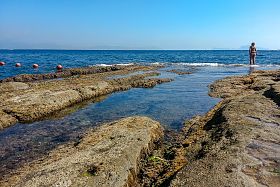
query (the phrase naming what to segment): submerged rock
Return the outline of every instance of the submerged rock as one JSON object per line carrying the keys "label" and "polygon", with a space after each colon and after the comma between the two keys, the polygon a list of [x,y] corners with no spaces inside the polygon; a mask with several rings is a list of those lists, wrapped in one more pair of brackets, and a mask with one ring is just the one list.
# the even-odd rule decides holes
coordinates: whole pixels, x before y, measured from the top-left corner
{"label": "submerged rock", "polygon": [[169,72],[174,73],[180,75],[190,74],[194,73],[190,71],[186,71],[173,69],[171,70],[166,71]]}
{"label": "submerged rock", "polygon": [[106,124],[88,133],[78,142],[63,146],[53,151],[43,159],[34,162],[19,169],[4,181],[0,181],[1,186],[24,186],[28,187],[43,186],[86,186],[111,187],[136,186],[140,185],[137,178],[139,171],[139,163],[141,158],[150,153],[163,136],[163,130],[159,123],[146,117],[130,117],[112,123]]}

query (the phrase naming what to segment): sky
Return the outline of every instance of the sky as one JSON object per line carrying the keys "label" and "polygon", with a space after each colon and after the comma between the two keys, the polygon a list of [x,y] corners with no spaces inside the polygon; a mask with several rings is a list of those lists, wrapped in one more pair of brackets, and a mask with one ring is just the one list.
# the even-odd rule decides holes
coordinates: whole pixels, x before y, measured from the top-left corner
{"label": "sky", "polygon": [[187,49],[242,49],[254,41],[258,47],[269,49],[280,49],[280,0],[274,0],[0,0],[0,49],[7,49],[171,49]]}

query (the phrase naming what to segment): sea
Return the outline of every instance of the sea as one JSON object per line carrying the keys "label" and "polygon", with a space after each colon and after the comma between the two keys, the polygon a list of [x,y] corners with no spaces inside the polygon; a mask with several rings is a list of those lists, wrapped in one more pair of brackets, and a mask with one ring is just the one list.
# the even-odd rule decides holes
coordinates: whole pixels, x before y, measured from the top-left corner
{"label": "sea", "polygon": [[[139,64],[149,64],[154,63],[173,64],[177,64],[195,66],[246,66],[248,63],[248,51],[236,50],[0,50],[0,61],[6,62],[6,65],[0,68],[0,79],[7,77],[14,76],[18,74],[30,74],[51,72],[55,71],[56,64],[61,64],[66,68],[79,67],[83,67],[95,65],[130,64],[128,63]],[[280,66],[280,51],[258,51],[257,62],[259,66]],[[39,64],[40,68],[38,69],[32,69],[32,64]],[[15,68],[15,63],[22,63],[22,68]]]}
{"label": "sea", "polygon": [[[109,95],[84,102],[61,111],[53,115],[41,120],[29,123],[21,124],[19,123],[10,127],[0,131],[0,177],[5,175],[11,170],[21,166],[23,164],[39,158],[45,155],[50,151],[59,145],[77,140],[86,131],[107,122],[130,116],[147,116],[158,121],[167,129],[174,131],[179,131],[183,126],[185,121],[197,115],[203,115],[219,102],[220,98],[213,98],[208,95],[209,90],[208,85],[227,76],[240,75],[248,74],[255,70],[267,70],[280,68],[280,51],[258,51],[255,66],[248,66],[249,60],[248,51],[230,50],[0,50],[0,61],[4,61],[6,64],[0,67],[0,79],[23,74],[33,74],[55,72],[57,64],[61,64],[65,68],[99,66],[138,64],[142,65],[159,64],[166,66],[158,71],[161,73],[160,77],[167,77],[175,79],[172,82],[161,84],[149,89],[137,88],[122,92],[117,92]],[[173,69],[179,69],[193,72],[192,74],[178,75],[167,71]],[[35,63],[39,65],[39,69],[33,69],[32,66]],[[22,67],[16,68],[14,63],[21,63]]]}

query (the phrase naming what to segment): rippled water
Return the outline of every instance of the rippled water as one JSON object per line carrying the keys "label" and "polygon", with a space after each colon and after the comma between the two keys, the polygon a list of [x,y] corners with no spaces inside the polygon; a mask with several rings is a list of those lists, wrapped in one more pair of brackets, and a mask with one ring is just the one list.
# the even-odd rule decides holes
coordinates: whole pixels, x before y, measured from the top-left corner
{"label": "rippled water", "polygon": [[[5,52],[9,54],[3,55],[8,63],[20,61],[32,64],[36,58],[39,62],[46,62],[49,57],[57,55],[56,60],[50,61],[49,65],[53,66],[60,61],[68,67],[74,67],[73,61],[81,61],[82,56],[86,57],[83,61],[88,65],[96,63],[127,63],[143,61],[147,62],[160,62],[169,61],[166,68],[160,69],[161,77],[171,77],[175,81],[162,84],[150,89],[137,88],[122,92],[118,92],[92,101],[88,101],[64,110],[43,120],[27,124],[17,124],[9,128],[0,131],[0,174],[7,174],[11,169],[19,167],[22,164],[44,155],[50,150],[61,144],[71,141],[76,141],[83,132],[102,123],[133,115],[145,115],[159,121],[167,128],[178,130],[181,128],[185,120],[199,114],[203,114],[215,105],[220,99],[208,97],[208,85],[214,81],[223,77],[233,75],[247,74],[252,68],[242,65],[232,65],[235,64],[245,64],[247,52],[239,51],[214,51],[211,57],[209,51],[174,51],[165,53],[165,51],[126,51],[122,52],[118,51],[79,51],[78,54],[71,55],[74,51],[23,51],[17,52],[11,51]],[[279,53],[267,51],[265,55],[274,54],[270,59],[274,63],[271,67],[267,60],[263,60],[260,67],[254,67],[257,69],[277,69]],[[193,71],[193,74],[187,75],[179,75],[165,71],[171,69],[182,69],[188,71]],[[3,71],[4,68],[16,69],[10,65],[2,67],[2,77],[5,76],[20,73]],[[39,68],[39,72],[53,70],[45,63],[45,68]],[[27,66],[17,71],[30,71],[30,68]],[[84,63],[78,63],[77,66],[84,66]],[[262,55],[257,61],[260,63]],[[187,61],[193,59],[187,63],[194,63],[192,64],[186,64]],[[105,57],[101,54],[107,54]]]}
{"label": "rippled water", "polygon": [[[188,63],[186,64],[194,63],[198,64],[205,63],[211,63],[215,66],[215,63],[222,65],[237,64],[248,64],[248,51],[232,51],[224,50],[209,51],[205,50],[201,51],[197,50],[192,51],[190,50],[186,51],[146,50],[0,50],[0,61],[6,62],[5,66],[0,67],[0,79],[11,76],[24,73],[42,73],[55,71],[56,64],[61,64],[65,67],[81,67],[99,64],[110,64],[129,63],[148,64],[157,62],[164,63]],[[258,51],[257,63],[264,66],[271,65],[280,65],[280,51]],[[39,64],[41,68],[34,70],[31,66],[35,63]],[[18,62],[22,63],[22,67],[16,68],[13,66]]]}

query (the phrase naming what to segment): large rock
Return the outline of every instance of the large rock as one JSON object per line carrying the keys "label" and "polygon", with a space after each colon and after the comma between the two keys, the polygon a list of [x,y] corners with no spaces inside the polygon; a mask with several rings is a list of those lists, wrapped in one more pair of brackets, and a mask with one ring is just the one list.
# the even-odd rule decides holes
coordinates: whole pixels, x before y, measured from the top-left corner
{"label": "large rock", "polygon": [[46,158],[21,168],[10,177],[4,181],[0,182],[0,186],[24,186],[28,187],[47,186],[78,186],[114,187],[133,186],[138,186],[137,175],[139,171],[139,163],[140,159],[151,151],[156,143],[160,141],[163,135],[163,130],[159,123],[146,117],[130,117],[115,122],[104,125],[97,129],[90,132],[78,142],[74,144],[63,146],[58,149],[51,152]]}

